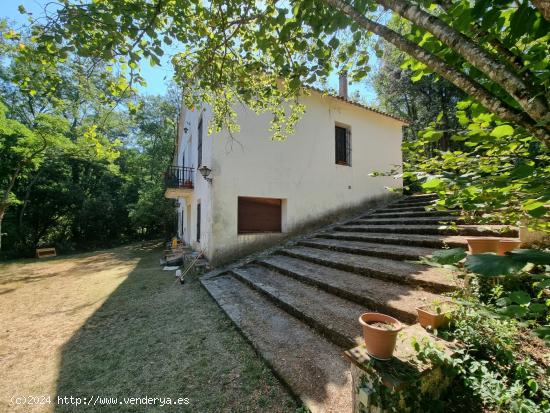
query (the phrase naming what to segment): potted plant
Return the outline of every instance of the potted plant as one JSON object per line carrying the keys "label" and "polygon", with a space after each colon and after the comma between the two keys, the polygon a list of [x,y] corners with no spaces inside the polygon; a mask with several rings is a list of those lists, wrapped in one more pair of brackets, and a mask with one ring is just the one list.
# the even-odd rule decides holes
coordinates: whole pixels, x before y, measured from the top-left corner
{"label": "potted plant", "polygon": [[468,243],[470,253],[475,254],[489,252],[497,252],[499,247],[499,238],[495,237],[476,237],[474,238],[468,238],[466,239]]}
{"label": "potted plant", "polygon": [[387,360],[391,359],[396,343],[397,335],[402,329],[401,323],[396,319],[385,314],[368,312],[363,314],[359,317],[359,321],[362,326],[366,349],[369,354],[374,358],[380,360]]}
{"label": "potted plant", "polygon": [[417,307],[418,321],[421,325],[423,327],[427,329],[437,329],[446,327],[450,321],[452,313],[456,309],[456,304],[451,301],[444,301],[440,303],[435,302],[424,306]]}
{"label": "potted plant", "polygon": [[498,255],[502,256],[506,254],[506,252],[512,251],[519,248],[521,245],[521,240],[519,239],[507,238],[500,239],[500,240],[498,248]]}

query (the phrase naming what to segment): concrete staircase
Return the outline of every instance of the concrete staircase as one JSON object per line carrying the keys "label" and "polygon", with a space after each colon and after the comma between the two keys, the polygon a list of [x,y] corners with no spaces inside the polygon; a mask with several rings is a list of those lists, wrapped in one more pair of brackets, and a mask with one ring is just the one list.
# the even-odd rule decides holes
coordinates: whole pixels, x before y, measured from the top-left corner
{"label": "concrete staircase", "polygon": [[[342,357],[342,350],[350,348],[361,342],[361,329],[357,319],[365,311],[377,311],[392,315],[407,324],[416,323],[416,306],[442,298],[440,294],[458,288],[461,282],[447,270],[409,262],[443,247],[467,247],[466,236],[517,236],[516,231],[498,226],[463,225],[457,211],[431,211],[426,208],[436,200],[434,195],[418,195],[405,198],[346,223],[332,227],[245,265],[221,272],[208,274],[201,280],[207,290],[278,376],[302,401],[312,412],[351,412],[351,380],[348,363]],[[448,226],[452,222],[456,223],[455,229]]]}

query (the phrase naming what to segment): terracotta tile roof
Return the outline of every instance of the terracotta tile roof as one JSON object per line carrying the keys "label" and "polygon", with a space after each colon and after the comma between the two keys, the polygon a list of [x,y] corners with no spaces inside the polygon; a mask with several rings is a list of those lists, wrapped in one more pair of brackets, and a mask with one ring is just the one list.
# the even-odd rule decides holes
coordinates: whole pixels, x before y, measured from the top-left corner
{"label": "terracotta tile roof", "polygon": [[393,119],[401,122],[407,125],[409,124],[409,121],[405,119],[392,115],[371,107],[342,97],[329,92],[324,90],[309,86],[307,86],[304,88],[314,91],[332,98],[340,100],[344,102],[364,109]]}

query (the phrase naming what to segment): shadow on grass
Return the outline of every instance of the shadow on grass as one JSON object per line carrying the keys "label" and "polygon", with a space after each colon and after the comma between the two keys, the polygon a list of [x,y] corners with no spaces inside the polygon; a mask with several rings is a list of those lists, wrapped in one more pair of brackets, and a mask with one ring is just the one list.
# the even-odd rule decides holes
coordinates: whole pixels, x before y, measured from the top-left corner
{"label": "shadow on grass", "polygon": [[[56,395],[61,397],[102,398],[117,398],[114,406],[79,406],[60,404],[56,406],[55,412],[82,411],[123,411],[194,411],[255,411],[286,412],[295,410],[295,402],[223,315],[199,284],[197,276],[191,276],[183,286],[173,280],[173,272],[162,272],[158,265],[160,250],[136,248],[127,252],[131,256],[140,258],[137,266],[62,349]],[[189,398],[189,405],[124,405],[124,398],[143,398],[147,396],[172,399]]]}

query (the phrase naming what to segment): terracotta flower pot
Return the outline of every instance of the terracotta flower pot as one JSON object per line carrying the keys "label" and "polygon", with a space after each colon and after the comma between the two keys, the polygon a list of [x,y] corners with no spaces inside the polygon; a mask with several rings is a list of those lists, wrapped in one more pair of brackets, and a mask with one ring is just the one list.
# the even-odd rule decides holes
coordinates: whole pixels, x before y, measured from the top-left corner
{"label": "terracotta flower pot", "polygon": [[363,333],[367,352],[374,358],[380,360],[387,360],[391,359],[396,343],[397,335],[402,328],[401,322],[392,317],[379,313],[364,313],[359,317],[359,321],[363,328]]}
{"label": "terracotta flower pot", "polygon": [[451,319],[451,315],[455,308],[456,304],[451,301],[445,301],[439,304],[433,304],[417,307],[418,321],[421,326],[427,329],[437,329],[446,327]]}
{"label": "terracotta flower pot", "polygon": [[499,239],[495,237],[477,237],[475,238],[468,238],[466,239],[468,243],[470,253],[475,254],[489,252],[498,252],[499,244]]}
{"label": "terracotta flower pot", "polygon": [[519,248],[521,245],[521,241],[518,239],[513,239],[509,238],[511,239],[501,239],[498,246],[498,255],[504,256],[506,252],[512,251],[515,249]]}

